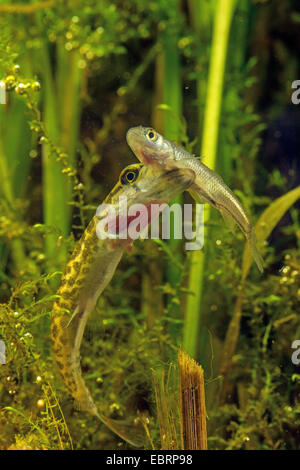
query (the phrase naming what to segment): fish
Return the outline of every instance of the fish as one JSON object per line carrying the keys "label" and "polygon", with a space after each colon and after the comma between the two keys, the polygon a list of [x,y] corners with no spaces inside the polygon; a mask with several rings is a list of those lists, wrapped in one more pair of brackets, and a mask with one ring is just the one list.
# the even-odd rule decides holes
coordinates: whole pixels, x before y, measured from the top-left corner
{"label": "fish", "polygon": [[225,221],[232,229],[236,225],[240,228],[249,244],[253,258],[260,272],[263,272],[263,260],[257,249],[255,231],[249,217],[240,201],[230,188],[226,185],[222,177],[208,167],[197,157],[193,155],[175,143],[167,139],[151,127],[136,126],[129,129],[126,136],[127,142],[129,146],[139,161],[155,168],[159,171],[163,167],[166,169],[182,168],[191,169],[195,174],[195,182],[188,190],[197,201],[207,203],[217,209],[222,215]]}
{"label": "fish", "polygon": [[[155,171],[150,167],[138,163],[127,167],[121,172],[119,180],[90,222],[76,245],[69,261],[62,276],[57,293],[58,299],[54,302],[51,323],[51,330],[52,350],[58,368],[68,390],[73,397],[77,408],[88,412],[99,419],[115,433],[133,446],[141,446],[144,436],[144,429],[131,422],[115,420],[108,418],[99,411],[83,378],[80,365],[80,348],[87,320],[99,297],[112,278],[125,250],[132,246],[134,239],[121,237],[132,218],[125,218],[123,205],[126,198],[127,210],[135,204],[144,204],[146,215],[141,223],[145,229],[154,217],[158,217],[159,211],[151,213],[151,206],[167,203],[177,195],[189,187],[194,182],[194,175],[191,170],[177,169]],[[103,222],[104,226],[111,237],[99,237],[99,222]],[[114,207],[117,224],[110,226],[112,219],[107,208]]]}

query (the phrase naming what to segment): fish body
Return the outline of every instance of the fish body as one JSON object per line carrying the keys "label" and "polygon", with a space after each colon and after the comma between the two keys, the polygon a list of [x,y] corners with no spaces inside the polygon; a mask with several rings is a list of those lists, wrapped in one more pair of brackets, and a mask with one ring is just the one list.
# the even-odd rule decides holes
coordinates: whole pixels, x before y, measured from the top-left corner
{"label": "fish body", "polygon": [[[51,337],[53,345],[53,353],[59,370],[69,391],[75,400],[78,408],[87,411],[101,420],[111,429],[121,437],[133,445],[139,445],[138,433],[133,424],[129,424],[110,419],[99,412],[85,383],[81,373],[80,360],[80,347],[87,320],[100,295],[111,280],[125,250],[131,246],[133,242],[131,238],[122,239],[98,238],[97,225],[107,213],[103,211],[93,217],[75,248],[62,277],[57,293],[60,298],[54,303],[51,324]],[[162,204],[168,202],[179,193],[188,188],[194,180],[194,175],[192,171],[175,169],[169,170],[162,169],[158,172],[141,164],[136,164],[125,168],[122,172],[119,181],[103,203],[114,207],[118,222],[123,220],[124,225],[122,206],[125,196],[128,210],[133,204],[144,204],[147,211],[153,203]],[[152,221],[146,218],[145,226]]]}
{"label": "fish body", "polygon": [[196,157],[185,150],[173,142],[165,138],[152,128],[139,126],[127,130],[127,142],[137,157],[141,162],[151,166],[159,170],[162,166],[167,169],[178,168],[190,168],[195,174],[195,180],[189,191],[196,200],[208,203],[220,211],[225,220],[230,225],[232,220],[240,227],[250,245],[253,257],[260,271],[263,272],[263,262],[261,257],[256,248],[256,244],[255,233],[248,215],[237,197],[225,183],[221,177],[209,168]]}

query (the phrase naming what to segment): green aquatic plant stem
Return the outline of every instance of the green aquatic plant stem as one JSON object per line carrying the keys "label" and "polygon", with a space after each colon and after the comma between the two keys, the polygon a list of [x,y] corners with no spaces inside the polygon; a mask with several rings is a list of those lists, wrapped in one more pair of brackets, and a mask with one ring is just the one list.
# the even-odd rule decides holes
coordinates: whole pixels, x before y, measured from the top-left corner
{"label": "green aquatic plant stem", "polygon": [[[170,26],[161,32],[160,39],[161,43],[162,75],[162,102],[166,108],[163,112],[162,121],[162,133],[171,140],[180,141],[181,136],[182,96],[182,86],[181,69],[180,52],[178,46],[179,34],[178,19],[180,15],[180,4],[179,0],[169,0],[170,16]],[[178,294],[178,287],[181,281],[181,269],[178,265],[182,259],[182,241],[174,238],[176,218],[171,215],[170,234],[170,239],[167,243],[170,250],[178,262],[176,264],[168,257],[166,268],[166,280],[170,287],[172,294],[167,296],[167,308],[172,307],[172,317],[179,318],[180,312],[176,302]],[[178,343],[181,332],[179,324],[174,322],[169,325],[169,332],[174,343]],[[183,199],[182,195],[179,195],[170,203],[182,205]]]}
{"label": "green aquatic plant stem", "polygon": [[[205,164],[211,169],[215,169],[220,117],[226,58],[229,34],[232,17],[235,5],[235,0],[219,0],[216,5],[210,61],[207,88],[207,93],[204,117],[202,144],[202,149],[201,153],[204,157]],[[200,324],[201,308],[201,303],[203,292],[204,263],[205,259],[204,250],[196,250],[191,255],[191,265],[189,275],[189,290],[192,294],[188,295],[184,328],[184,337],[183,344],[184,348],[191,356],[195,357],[197,352],[199,328]],[[205,214],[205,240],[209,239],[207,227],[210,215],[209,207],[206,207]],[[200,10],[198,14],[202,14]]]}
{"label": "green aquatic plant stem", "polygon": [[219,0],[216,7],[215,18],[209,72],[207,90],[207,95],[204,119],[204,123],[202,143],[202,152],[205,164],[211,168],[215,167],[217,145],[218,141],[218,136],[224,77],[225,66],[229,34],[234,8],[236,0]]}
{"label": "green aquatic plant stem", "polygon": [[[67,235],[69,230],[69,217],[70,209],[67,205],[68,197],[68,184],[67,177],[62,174],[62,166],[60,162],[57,162],[57,157],[51,150],[49,143],[47,141],[42,144],[43,180],[43,203],[44,221],[48,226],[59,229],[63,235]],[[59,118],[59,109],[57,101],[50,63],[49,52],[46,42],[43,44],[42,55],[43,65],[42,69],[44,90],[43,101],[44,123],[51,141],[57,145],[59,140],[59,128],[58,124]],[[46,236],[46,252],[50,260],[61,262],[65,259],[65,253],[57,249],[57,244],[58,234],[51,233]]]}
{"label": "green aquatic plant stem", "polygon": [[[0,105],[0,172],[2,179],[2,183],[0,191],[4,201],[3,210],[6,217],[16,222],[21,222],[23,217],[22,210],[19,209],[19,205],[22,201],[28,187],[28,177],[31,165],[30,150],[35,147],[35,137],[31,134],[29,126],[25,96],[21,96],[12,90],[8,93],[7,105]],[[25,244],[21,234],[16,237],[16,233],[9,233],[7,246],[3,246],[1,261],[1,269],[4,269],[6,261],[12,259],[12,267],[11,271],[18,277],[22,277],[26,272],[36,273],[36,265],[27,254]],[[33,76],[31,60],[27,56],[18,57],[19,70],[16,75],[21,82],[21,76]],[[5,253],[9,253],[9,257],[2,255]],[[8,67],[8,60],[5,65]]]}
{"label": "green aquatic plant stem", "polygon": [[[70,167],[74,166],[76,147],[78,140],[80,113],[79,103],[82,78],[82,73],[78,66],[78,52],[74,51],[70,52],[66,51],[63,45],[57,45],[57,64],[56,71],[54,75],[51,67],[48,44],[45,38],[42,51],[43,66],[42,70],[44,91],[43,101],[44,123],[51,143],[61,148],[66,154]],[[53,150],[46,140],[43,144],[43,198],[44,220],[47,225],[58,230],[57,233],[46,234],[46,251],[52,263],[48,270],[56,269],[65,263],[67,255],[66,245],[62,244],[58,247],[58,238],[60,234],[65,238],[70,234],[71,208],[69,204],[72,198],[72,188],[70,178],[63,172],[65,165],[57,159],[58,155]]]}
{"label": "green aquatic plant stem", "polygon": [[170,139],[175,140],[179,138],[180,122],[180,118],[182,111],[182,97],[181,86],[180,65],[179,52],[177,48],[177,42],[175,38],[167,32],[162,33],[163,74],[163,102],[169,109],[164,110],[163,125],[164,129],[163,130],[165,135]]}
{"label": "green aquatic plant stem", "polygon": [[[180,135],[182,108],[182,89],[180,55],[178,47],[179,32],[177,19],[180,14],[179,4],[179,0],[170,0],[169,4],[168,19],[168,26],[159,33],[157,45],[155,49],[156,56],[155,79],[155,92],[152,121],[152,126],[171,140],[180,140]],[[156,286],[163,282],[162,268],[158,267],[156,262],[149,267],[149,270],[143,274],[143,305],[142,309],[148,319],[147,321],[149,326],[153,324],[153,319],[162,316],[163,302],[161,291],[153,291],[154,279]],[[180,283],[181,269],[177,266],[181,263],[175,263],[168,257],[165,273],[166,280],[175,296],[176,286]],[[174,240],[172,236],[172,225],[170,240],[168,240],[168,246],[176,259],[180,260],[182,256],[180,240]],[[170,333],[175,343],[178,336],[179,327],[173,323],[170,327]],[[180,203],[182,200],[180,196],[172,200],[171,204],[175,202]],[[170,305],[172,298],[169,294],[167,304]],[[156,304],[156,308],[152,307]]]}
{"label": "green aquatic plant stem", "polygon": [[0,13],[5,13],[14,14],[18,13],[23,14],[32,14],[38,11],[43,10],[47,8],[51,8],[55,7],[55,0],[47,0],[45,1],[41,1],[41,2],[29,5],[23,4],[21,3],[13,5],[11,4],[4,4],[0,5]]}
{"label": "green aquatic plant stem", "polygon": [[12,203],[13,199],[13,193],[11,185],[11,181],[10,174],[7,163],[7,158],[4,151],[2,139],[0,139],[0,172],[2,181],[2,185],[1,191],[3,195],[10,204]]}
{"label": "green aquatic plant stem", "polygon": [[218,162],[218,170],[227,184],[230,184],[233,176],[233,162],[235,157],[234,152],[238,146],[236,144],[236,135],[238,135],[241,123],[242,106],[244,101],[241,92],[241,88],[245,89],[245,78],[243,75],[246,65],[247,42],[249,30],[251,0],[239,0],[236,9],[236,13],[233,18],[231,29],[226,62],[226,72],[231,79],[227,81],[227,85],[223,93],[222,115],[223,115],[219,138],[218,148],[222,157]]}
{"label": "green aquatic plant stem", "polygon": [[[11,173],[8,167],[8,162],[7,155],[5,151],[2,139],[0,137],[0,172],[2,180],[2,186],[0,194],[2,193],[2,195],[6,202],[4,205],[7,211],[14,211],[14,189],[12,185],[13,181],[11,177]],[[26,257],[24,248],[23,243],[20,239],[13,238],[10,243],[10,247],[14,268],[18,273],[22,273],[24,270],[26,262]]]}
{"label": "green aquatic plant stem", "polygon": [[197,48],[196,63],[195,65],[197,73],[196,85],[197,93],[197,134],[199,138],[196,149],[200,153],[200,136],[202,135],[203,127],[203,122],[205,102],[207,86],[208,64],[209,49],[214,11],[216,0],[212,0],[208,2],[205,0],[189,0],[188,4],[190,20],[195,32],[197,40]]}
{"label": "green aquatic plant stem", "polygon": [[[161,33],[162,63],[162,97],[163,103],[168,108],[163,111],[163,127],[162,132],[169,139],[178,141],[180,138],[180,120],[182,113],[182,89],[181,70],[180,57],[178,47],[179,34],[177,25],[171,23],[170,29],[168,28]],[[173,288],[180,281],[180,270],[172,263],[168,263],[167,268],[167,280]],[[169,242],[171,248],[176,257],[181,258],[181,241],[174,239],[171,234]],[[171,0],[169,6],[172,10],[172,16],[176,12],[180,15],[179,0]],[[182,203],[182,196],[179,194],[172,203]]]}
{"label": "green aquatic plant stem", "polygon": [[82,75],[82,69],[79,68],[78,64],[81,56],[77,50],[68,52],[63,45],[59,45],[57,49],[57,57],[58,69],[57,74],[58,102],[61,103],[61,111],[59,116],[60,120],[59,125],[60,125],[61,143],[62,148],[67,150],[71,163],[74,162],[76,146],[78,141],[80,110],[80,98]]}
{"label": "green aquatic plant stem", "polygon": [[27,110],[22,98],[24,97],[11,96],[11,101],[8,112],[5,117],[5,137],[4,139],[5,151],[9,168],[14,197],[24,197],[24,193],[28,185],[28,176],[31,164],[30,151],[34,144],[34,140],[30,132],[29,126],[27,122]]}
{"label": "green aquatic plant stem", "polygon": [[[58,57],[58,101],[62,103],[60,117],[60,145],[67,153],[68,163],[72,168],[76,168],[76,150],[78,150],[79,134],[81,111],[80,101],[83,77],[83,71],[79,66],[80,55],[78,50],[68,52],[63,45],[59,46],[57,55]],[[81,205],[82,199],[82,192],[78,193],[79,201],[79,216],[82,230],[85,229]],[[66,202],[68,204],[72,195],[73,190],[70,179],[67,187],[69,200]],[[69,207],[69,225],[71,218],[71,207]],[[76,177],[77,185],[80,180]]]}

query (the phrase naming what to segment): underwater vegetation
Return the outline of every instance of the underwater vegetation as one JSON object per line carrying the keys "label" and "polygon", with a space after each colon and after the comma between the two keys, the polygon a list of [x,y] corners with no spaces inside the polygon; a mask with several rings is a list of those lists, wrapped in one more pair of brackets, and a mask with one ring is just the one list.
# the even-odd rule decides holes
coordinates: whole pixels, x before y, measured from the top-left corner
{"label": "underwater vegetation", "polygon": [[[300,8],[297,0],[81,0],[1,0],[0,9],[0,449],[129,449],[134,448],[94,416],[77,407],[62,378],[52,348],[50,325],[61,297],[60,280],[100,203],[108,196],[126,165],[139,163],[124,138],[130,126],[150,126],[201,160],[224,180],[250,215],[265,268],[261,274],[255,265],[248,245],[240,231],[232,232],[215,209],[205,204],[203,250],[185,251],[184,240],[138,240],[124,254],[112,278],[91,310],[80,348],[82,376],[100,413],[112,422],[134,422],[142,428],[144,449],[180,449],[185,446],[225,450],[253,449],[299,449],[300,322],[300,167],[300,99],[297,81],[300,77]],[[197,442],[183,443],[190,401],[183,399],[184,382],[199,383],[201,433]],[[194,203],[189,194],[170,187],[170,197],[180,205]]]}

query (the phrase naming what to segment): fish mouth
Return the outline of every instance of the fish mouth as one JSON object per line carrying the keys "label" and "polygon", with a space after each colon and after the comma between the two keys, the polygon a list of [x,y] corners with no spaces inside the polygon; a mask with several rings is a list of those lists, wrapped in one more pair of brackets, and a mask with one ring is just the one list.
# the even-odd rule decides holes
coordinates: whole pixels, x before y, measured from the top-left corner
{"label": "fish mouth", "polygon": [[133,241],[138,238],[140,238],[141,233],[157,218],[163,209],[161,200],[152,200],[152,201],[142,205],[138,203],[136,210],[133,204],[126,213],[122,211],[114,218],[109,219],[105,227],[105,230],[109,238]]}
{"label": "fish mouth", "polygon": [[138,126],[129,129],[126,135],[126,139],[129,146],[133,152],[140,162],[147,166],[157,167],[162,168],[160,167],[164,164],[164,160],[167,159],[167,154],[165,157],[161,152],[157,153],[157,150],[152,148],[150,144],[146,140],[144,135],[144,131],[142,126]]}
{"label": "fish mouth", "polygon": [[129,129],[126,134],[126,139],[127,143],[129,146],[133,151],[134,152],[139,149],[144,141],[143,134],[142,126],[138,126]]}

